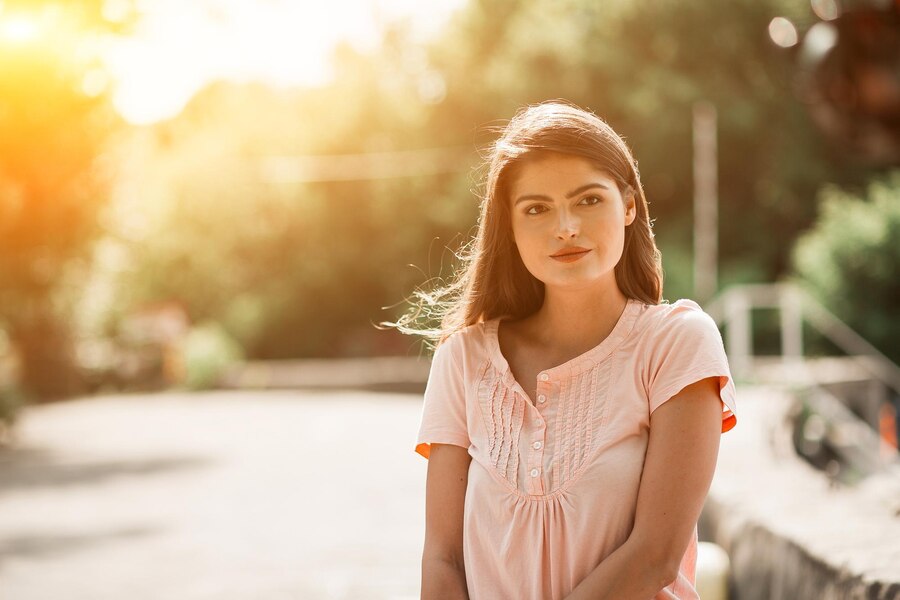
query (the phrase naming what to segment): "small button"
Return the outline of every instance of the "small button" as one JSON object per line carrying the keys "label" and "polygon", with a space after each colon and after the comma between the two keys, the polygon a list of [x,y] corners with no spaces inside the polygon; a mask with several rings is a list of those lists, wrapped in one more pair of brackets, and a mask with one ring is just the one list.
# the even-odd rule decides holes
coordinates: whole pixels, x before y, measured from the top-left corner
{"label": "small button", "polygon": [[539,441],[535,441],[533,444],[533,448],[535,449],[539,449],[542,447],[542,443]]}
{"label": "small button", "polygon": [[541,381],[548,381],[549,379],[549,375],[546,373],[541,373],[539,377]]}
{"label": "small button", "polygon": [[544,403],[546,400],[546,396],[542,394],[538,396],[538,402],[540,403]]}
{"label": "small button", "polygon": [[532,469],[530,473],[532,477],[537,477],[539,474],[539,470],[537,469]]}

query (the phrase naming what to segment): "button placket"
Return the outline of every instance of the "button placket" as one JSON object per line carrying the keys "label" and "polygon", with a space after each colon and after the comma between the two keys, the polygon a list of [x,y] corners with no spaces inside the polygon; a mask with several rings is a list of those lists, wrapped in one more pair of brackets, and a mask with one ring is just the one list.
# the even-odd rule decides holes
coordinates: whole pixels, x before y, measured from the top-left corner
{"label": "button placket", "polygon": [[[540,476],[543,464],[543,458],[545,430],[543,420],[539,418],[534,419],[535,428],[531,446],[531,450],[528,463],[529,486],[531,494],[543,494],[543,482]],[[538,376],[539,383],[538,384],[537,406],[540,407],[546,403],[550,377],[548,373],[540,373]]]}

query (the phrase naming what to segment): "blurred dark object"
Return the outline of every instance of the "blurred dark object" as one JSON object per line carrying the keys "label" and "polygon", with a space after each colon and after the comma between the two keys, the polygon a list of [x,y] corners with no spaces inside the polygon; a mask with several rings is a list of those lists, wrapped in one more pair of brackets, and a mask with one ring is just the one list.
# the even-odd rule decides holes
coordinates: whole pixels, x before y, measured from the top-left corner
{"label": "blurred dark object", "polygon": [[37,312],[33,318],[14,323],[9,334],[20,360],[20,382],[24,389],[38,402],[54,401],[81,394],[85,391],[85,383],[77,367],[75,359],[75,343],[67,324],[49,310]]}
{"label": "blurred dark object", "polygon": [[792,436],[794,448],[799,456],[828,476],[831,483],[850,486],[857,485],[865,479],[886,469],[900,467],[900,460],[896,447],[888,443],[857,410],[861,408],[859,395],[869,395],[880,384],[872,381],[855,381],[851,382],[833,382],[826,385],[814,385],[796,392],[800,401],[790,415],[793,428]]}
{"label": "blurred dark object", "polygon": [[21,408],[29,401],[19,383],[19,379],[21,371],[21,366],[18,355],[14,353],[6,333],[0,328],[0,448],[9,446],[13,440],[13,428],[20,415]]}
{"label": "blurred dark object", "polygon": [[161,390],[180,383],[184,378],[184,367],[179,344],[189,331],[190,323],[185,307],[177,301],[160,301],[140,306],[126,316],[122,321],[118,335],[111,339],[105,338],[80,340],[78,346],[78,364],[90,394],[108,391],[144,391]]}
{"label": "blurred dark object", "polygon": [[801,75],[799,80],[800,94],[815,122],[837,147],[853,158],[877,165],[900,165],[900,0],[870,1],[834,4],[834,18],[818,22],[807,31],[799,48]]}
{"label": "blurred dark object", "polygon": [[78,366],[83,376],[86,386],[85,392],[89,394],[131,391],[157,391],[165,389],[167,385],[164,373],[164,350],[161,345],[151,342],[135,342],[118,339],[114,340],[101,339],[80,341],[78,349]]}

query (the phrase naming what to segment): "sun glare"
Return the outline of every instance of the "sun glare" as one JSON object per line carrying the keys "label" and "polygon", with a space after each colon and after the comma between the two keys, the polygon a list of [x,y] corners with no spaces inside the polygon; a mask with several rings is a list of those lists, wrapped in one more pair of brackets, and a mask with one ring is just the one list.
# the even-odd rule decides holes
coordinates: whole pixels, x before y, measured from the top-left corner
{"label": "sun glare", "polygon": [[16,43],[25,43],[33,40],[38,37],[39,31],[38,23],[34,19],[24,15],[11,15],[9,16],[0,16],[0,37],[9,42]]}
{"label": "sun glare", "polygon": [[158,0],[141,4],[142,17],[133,36],[110,45],[104,59],[112,75],[115,106],[126,119],[135,124],[147,124],[177,115],[197,91],[214,80],[261,81],[278,87],[322,85],[331,78],[329,55],[337,43],[346,41],[362,50],[374,46],[385,23],[398,18],[409,19],[416,33],[424,39],[433,34],[465,0],[436,0],[426,3],[413,0],[331,0],[327,3],[303,3],[286,0],[239,0],[185,3],[179,0]]}

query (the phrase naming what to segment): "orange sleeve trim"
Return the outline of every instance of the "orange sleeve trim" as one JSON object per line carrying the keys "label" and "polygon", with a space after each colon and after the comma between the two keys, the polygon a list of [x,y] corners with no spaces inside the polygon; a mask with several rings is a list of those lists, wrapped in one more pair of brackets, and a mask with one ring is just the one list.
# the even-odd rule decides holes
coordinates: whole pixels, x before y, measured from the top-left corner
{"label": "orange sleeve trim", "polygon": [[415,447],[415,451],[426,459],[429,459],[431,447],[429,443],[420,443]]}
{"label": "orange sleeve trim", "polygon": [[735,427],[737,420],[735,415],[729,410],[723,413],[722,429],[722,434],[730,430]]}

